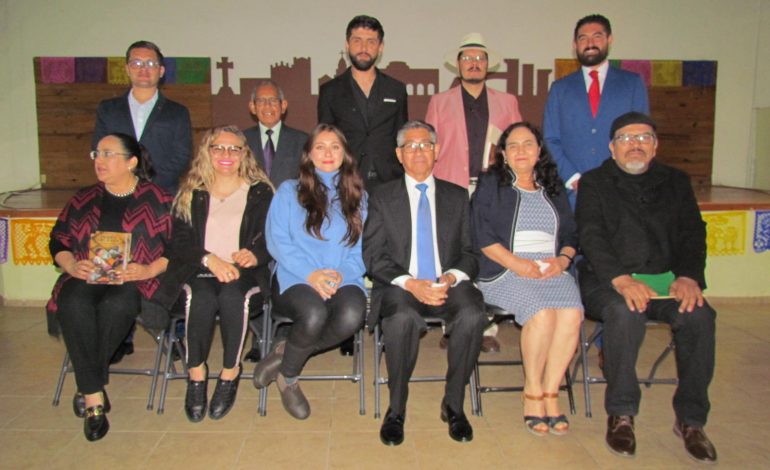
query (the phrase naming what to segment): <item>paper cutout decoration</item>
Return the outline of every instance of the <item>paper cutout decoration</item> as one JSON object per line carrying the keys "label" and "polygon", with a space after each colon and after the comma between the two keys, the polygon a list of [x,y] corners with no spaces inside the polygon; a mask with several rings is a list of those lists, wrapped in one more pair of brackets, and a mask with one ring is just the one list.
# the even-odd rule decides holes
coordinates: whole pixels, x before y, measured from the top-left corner
{"label": "paper cutout decoration", "polygon": [[75,79],[75,59],[72,57],[42,57],[40,61],[41,79],[44,84],[55,84],[74,83]]}
{"label": "paper cutout decoration", "polygon": [[702,215],[703,219],[707,224],[707,250],[708,256],[719,256],[742,255],[745,253],[746,227],[747,211],[722,211],[716,212],[706,213]]}
{"label": "paper cutout decoration", "polygon": [[753,247],[755,252],[759,253],[770,250],[770,211],[760,211],[756,211],[754,232]]}
{"label": "paper cutout decoration", "polygon": [[9,231],[9,219],[4,217],[0,219],[0,264],[6,263],[8,259],[8,253]]}
{"label": "paper cutout decoration", "polygon": [[12,246],[14,264],[19,265],[39,265],[52,264],[52,259],[48,248],[49,240],[49,236],[55,222],[53,219],[12,219],[11,224]]}

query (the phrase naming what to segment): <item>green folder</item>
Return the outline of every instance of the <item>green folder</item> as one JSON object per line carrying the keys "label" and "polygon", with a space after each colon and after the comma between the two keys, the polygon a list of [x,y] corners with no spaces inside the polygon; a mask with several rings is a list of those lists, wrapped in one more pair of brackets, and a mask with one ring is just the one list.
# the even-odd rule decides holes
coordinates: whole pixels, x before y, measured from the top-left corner
{"label": "green folder", "polygon": [[675,279],[674,273],[670,271],[658,274],[641,274],[633,273],[632,278],[642,281],[655,291],[660,296],[669,296],[670,287]]}

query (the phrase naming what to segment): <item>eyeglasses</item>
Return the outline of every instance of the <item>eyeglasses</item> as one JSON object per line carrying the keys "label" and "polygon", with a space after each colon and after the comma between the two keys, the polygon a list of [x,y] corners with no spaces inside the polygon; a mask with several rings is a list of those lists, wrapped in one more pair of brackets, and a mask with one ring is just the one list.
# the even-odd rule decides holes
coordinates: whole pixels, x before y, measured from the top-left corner
{"label": "eyeglasses", "polygon": [[140,59],[132,59],[127,62],[130,69],[136,70],[138,69],[145,68],[154,69],[160,67],[161,64],[157,61],[150,59],[145,61]]}
{"label": "eyeglasses", "polygon": [[460,61],[465,62],[487,62],[487,57],[488,56],[479,54],[474,56],[468,55],[464,55],[460,56]]}
{"label": "eyeglasses", "polygon": [[614,140],[617,144],[628,145],[633,141],[637,142],[644,145],[650,144],[654,142],[656,137],[653,133],[644,133],[640,134],[622,134],[615,137]]}
{"label": "eyeglasses", "polygon": [[216,156],[221,156],[226,153],[232,156],[239,156],[243,153],[244,148],[240,146],[231,145],[227,146],[219,144],[214,145],[210,145],[209,149],[212,154]]}
{"label": "eyeglasses", "polygon": [[256,105],[261,106],[277,106],[280,104],[280,100],[278,98],[274,97],[269,97],[271,98],[256,98],[254,101]]}
{"label": "eyeglasses", "polygon": [[130,154],[122,152],[116,152],[109,150],[94,150],[89,153],[91,160],[96,160],[96,158],[100,156],[104,157],[108,159],[112,158],[114,156],[119,155],[128,157]]}
{"label": "eyeglasses", "polygon": [[422,151],[432,151],[435,145],[430,142],[408,142],[403,145],[402,148],[406,153],[415,153],[418,149]]}
{"label": "eyeglasses", "polygon": [[530,152],[536,150],[538,147],[537,143],[533,140],[528,140],[521,142],[509,142],[505,144],[505,151],[518,152],[520,149],[526,152]]}

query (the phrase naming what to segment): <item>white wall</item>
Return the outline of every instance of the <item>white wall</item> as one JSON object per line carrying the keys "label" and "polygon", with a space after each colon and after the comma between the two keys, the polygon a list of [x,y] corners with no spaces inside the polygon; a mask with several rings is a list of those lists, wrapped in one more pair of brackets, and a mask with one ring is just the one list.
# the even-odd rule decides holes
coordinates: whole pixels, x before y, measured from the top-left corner
{"label": "white wall", "polygon": [[[611,58],[714,60],[719,61],[713,183],[744,186],[752,183],[752,108],[770,104],[770,60],[770,0],[631,0],[607,1],[565,0],[445,0],[441,1],[381,0],[334,1],[286,0],[282,2],[254,0],[187,1],[119,0],[0,0],[0,165],[0,191],[23,188],[37,183],[39,170],[32,57],[39,56],[120,56],[131,42],[139,38],[156,41],[168,56],[228,56],[238,67],[231,73],[231,86],[241,77],[267,76],[271,62],[290,61],[293,56],[311,56],[313,64],[313,79],[334,72],[344,40],[344,29],[349,18],[364,12],[380,18],[386,30],[384,63],[402,59],[414,67],[440,67],[441,58],[468,31],[484,31],[491,46],[507,57],[516,57],[539,68],[552,68],[554,58],[571,56],[571,36],[575,21],[585,14],[600,12],[612,19],[615,41]],[[448,71],[442,71],[440,89],[445,89],[453,78]],[[214,91],[221,85],[218,72],[212,73]]]}

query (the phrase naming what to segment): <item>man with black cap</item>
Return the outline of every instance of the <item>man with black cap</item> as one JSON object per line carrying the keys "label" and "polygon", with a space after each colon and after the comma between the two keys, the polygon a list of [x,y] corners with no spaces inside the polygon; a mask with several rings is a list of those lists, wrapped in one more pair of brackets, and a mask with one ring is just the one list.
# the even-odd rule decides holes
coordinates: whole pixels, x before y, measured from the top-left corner
{"label": "man with black cap", "polygon": [[605,354],[604,373],[607,380],[605,403],[608,419],[606,442],[611,451],[621,456],[633,456],[635,452],[634,417],[638,414],[641,394],[635,368],[639,349],[644,337],[647,319],[670,323],[675,345],[678,376],[678,384],[673,400],[675,415],[674,433],[682,439],[689,455],[699,462],[712,463],[717,459],[715,448],[703,431],[710,407],[708,387],[713,376],[715,355],[715,312],[704,299],[701,290],[705,289],[706,231],[687,173],[654,161],[658,144],[655,122],[645,114],[630,111],[614,120],[611,127],[609,149],[612,155],[598,167],[582,176],[577,201],[576,214],[580,243],[585,258],[578,263],[580,288],[587,316],[602,322]]}

